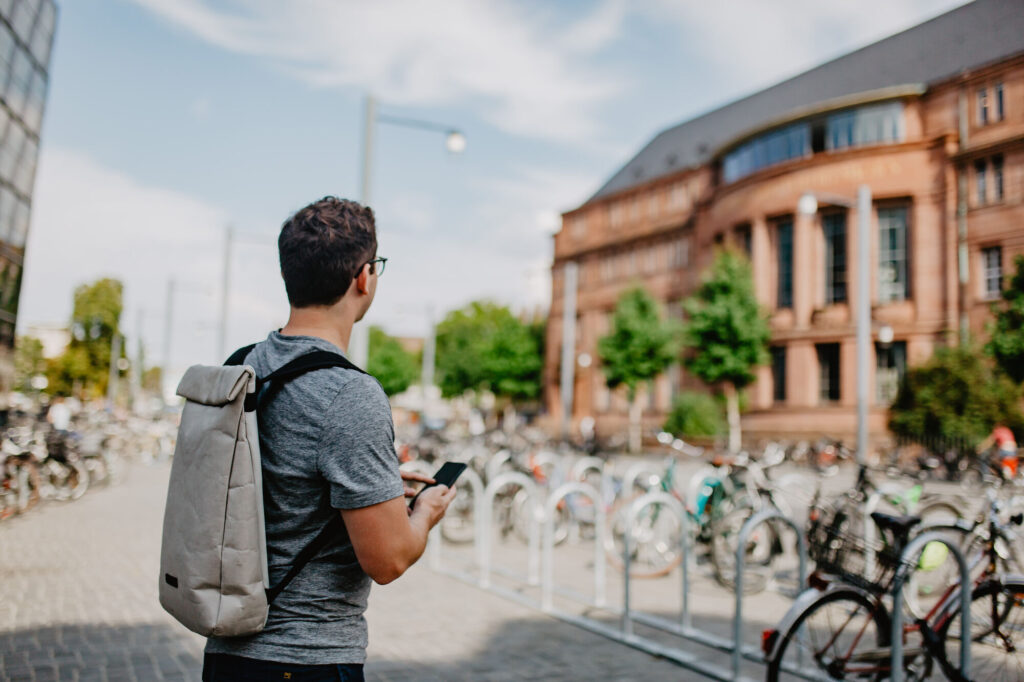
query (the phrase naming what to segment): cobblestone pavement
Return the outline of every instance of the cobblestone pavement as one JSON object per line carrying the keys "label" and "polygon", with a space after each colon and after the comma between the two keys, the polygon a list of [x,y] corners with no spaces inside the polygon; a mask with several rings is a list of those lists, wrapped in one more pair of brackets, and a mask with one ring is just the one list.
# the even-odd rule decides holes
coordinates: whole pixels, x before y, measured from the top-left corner
{"label": "cobblestone pavement", "polygon": [[[48,504],[0,525],[0,681],[94,680],[147,682],[200,679],[202,640],[176,623],[160,609],[156,592],[160,530],[168,467],[136,467],[121,485],[91,492],[71,504]],[[694,678],[675,665],[579,629],[427,569],[420,565],[391,586],[375,587],[371,599],[368,680],[677,680]]]}

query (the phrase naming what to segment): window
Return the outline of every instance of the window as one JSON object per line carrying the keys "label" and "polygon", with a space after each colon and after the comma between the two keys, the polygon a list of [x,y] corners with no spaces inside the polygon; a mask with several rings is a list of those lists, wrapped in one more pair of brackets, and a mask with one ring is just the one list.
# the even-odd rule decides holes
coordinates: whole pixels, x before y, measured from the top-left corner
{"label": "window", "polygon": [[735,233],[735,241],[737,245],[746,255],[750,259],[752,255],[752,232],[750,224],[745,224],[737,227]]}
{"label": "window", "polygon": [[994,88],[994,110],[995,108],[994,117],[994,121],[1001,121],[1005,118],[1003,85],[1002,83],[997,83]]}
{"label": "window", "polygon": [[885,345],[876,343],[876,399],[879,404],[885,406],[891,405],[895,399],[906,372],[906,343],[902,341],[898,341]]}
{"label": "window", "polygon": [[1000,154],[992,158],[992,178],[994,201],[999,202],[1003,200],[1004,194],[1003,158]]}
{"label": "window", "polygon": [[680,182],[675,184],[671,189],[670,198],[670,210],[675,211],[683,210],[686,206],[686,188],[684,184]]}
{"label": "window", "polygon": [[669,259],[670,267],[675,268],[680,268],[687,267],[689,263],[689,242],[688,238],[682,238],[672,243]]}
{"label": "window", "polygon": [[775,346],[770,348],[773,385],[773,400],[777,403],[783,403],[786,399],[786,348],[783,346]]}
{"label": "window", "polygon": [[830,343],[828,344],[818,344],[816,347],[820,370],[819,397],[821,403],[839,402],[840,398],[840,370],[839,343]]}
{"label": "window", "polygon": [[652,193],[648,199],[648,217],[652,220],[658,216],[659,212],[659,198],[657,193]]}
{"label": "window", "polygon": [[601,279],[606,282],[613,280],[615,277],[615,261],[613,256],[605,256],[601,262]]}
{"label": "window", "polygon": [[619,203],[613,203],[609,210],[609,223],[612,228],[616,228],[622,225],[624,215],[623,206]]}
{"label": "window", "polygon": [[800,123],[765,133],[738,147],[724,157],[722,169],[724,182],[731,182],[756,172],[762,168],[805,156],[810,153],[810,126],[806,123]]}
{"label": "window", "polygon": [[846,280],[846,212],[831,212],[823,215],[822,224],[825,241],[825,300],[827,304],[839,303],[847,301]]}
{"label": "window", "polygon": [[839,150],[847,148],[899,141],[903,136],[902,132],[903,108],[899,101],[861,107],[829,115],[825,122],[824,145],[827,150]]}
{"label": "window", "polygon": [[778,221],[776,228],[777,274],[777,299],[776,304],[778,308],[787,308],[792,306],[793,284],[793,225],[792,218],[786,218]]}
{"label": "window", "polygon": [[976,194],[976,205],[980,206],[985,204],[987,199],[987,160],[977,160],[975,164]]}
{"label": "window", "polygon": [[983,87],[978,90],[978,125],[980,126],[987,125],[988,121],[988,102],[987,89]]}
{"label": "window", "polygon": [[882,303],[905,300],[909,297],[907,207],[891,207],[878,209],[879,239],[879,299]]}
{"label": "window", "polygon": [[1000,246],[996,246],[983,249],[982,254],[983,292],[984,299],[997,299],[1001,295],[1002,287],[1002,250]]}
{"label": "window", "polygon": [[582,239],[586,234],[586,227],[587,227],[585,215],[578,215],[567,218],[570,226],[570,234],[573,239]]}

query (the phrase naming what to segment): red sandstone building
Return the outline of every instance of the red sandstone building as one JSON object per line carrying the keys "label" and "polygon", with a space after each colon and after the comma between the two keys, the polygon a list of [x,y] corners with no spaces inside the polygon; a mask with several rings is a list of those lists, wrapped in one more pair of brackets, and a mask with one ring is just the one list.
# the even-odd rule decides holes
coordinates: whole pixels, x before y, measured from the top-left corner
{"label": "red sandstone building", "polygon": [[[849,437],[854,433],[856,368],[853,310],[856,301],[857,211],[820,201],[816,215],[797,212],[798,199],[807,192],[853,198],[862,183],[872,190],[870,271],[873,349],[870,376],[870,428],[875,435],[885,432],[886,409],[907,366],[924,362],[937,346],[965,332],[980,336],[1015,255],[1024,253],[1024,1],[979,0],[702,116],[661,132],[583,205],[565,213],[555,243],[545,377],[545,400],[554,423],[560,423],[570,402],[573,428],[585,416],[595,417],[599,434],[607,435],[625,426],[628,408],[624,396],[606,389],[596,352],[598,338],[607,333],[613,308],[623,290],[639,283],[665,304],[668,315],[681,315],[679,303],[693,291],[719,244],[730,243],[750,254],[758,298],[771,315],[771,365],[760,369],[743,417],[745,435],[794,437],[827,434]],[[655,381],[647,397],[646,428],[659,427],[677,391],[697,383],[677,367]],[[563,317],[567,303],[576,309],[573,350],[563,353]],[[564,375],[563,358],[574,358],[572,373]],[[571,401],[560,386],[572,384]]]}

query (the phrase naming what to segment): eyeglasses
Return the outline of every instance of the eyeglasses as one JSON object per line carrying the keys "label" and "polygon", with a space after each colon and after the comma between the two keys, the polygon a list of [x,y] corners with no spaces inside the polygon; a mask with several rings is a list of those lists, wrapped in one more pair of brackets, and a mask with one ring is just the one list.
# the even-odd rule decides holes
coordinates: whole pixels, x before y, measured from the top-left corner
{"label": "eyeglasses", "polygon": [[380,277],[384,272],[386,263],[389,258],[383,257],[378,257],[365,264],[370,265],[370,274],[375,274]]}

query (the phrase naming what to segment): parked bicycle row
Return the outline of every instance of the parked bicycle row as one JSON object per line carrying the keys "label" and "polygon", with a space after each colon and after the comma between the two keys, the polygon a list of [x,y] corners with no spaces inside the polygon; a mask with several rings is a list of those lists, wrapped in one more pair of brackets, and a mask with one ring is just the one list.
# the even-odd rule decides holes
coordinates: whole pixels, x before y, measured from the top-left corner
{"label": "parked bicycle row", "polygon": [[36,410],[8,411],[0,440],[0,473],[2,477],[0,488],[0,521],[25,513],[44,500],[63,502],[80,499],[90,488],[116,483],[123,477],[127,465],[134,461],[147,462],[169,459],[173,454],[176,425],[172,417],[143,418],[134,416],[119,416],[98,408],[73,410],[62,402]]}
{"label": "parked bicycle row", "polygon": [[[512,484],[493,491],[492,529],[477,526],[480,498],[470,486],[462,487],[439,531],[449,543],[481,542],[480,532],[528,541],[542,522],[551,525],[551,544],[594,542],[602,547],[606,562],[621,569],[628,563],[630,578],[662,576],[680,565],[689,547],[705,559],[715,582],[734,591],[737,559],[744,560],[743,594],[792,586],[796,548],[789,521],[802,530],[815,571],[785,618],[765,634],[762,653],[754,657],[767,664],[768,679],[787,679],[788,671],[802,670],[795,678],[807,678],[808,663],[825,679],[881,679],[895,673],[891,660],[900,660],[905,679],[927,679],[933,672],[957,679],[960,591],[957,557],[962,550],[968,561],[973,610],[987,609],[987,620],[975,615],[971,648],[977,672],[968,679],[1015,679],[1024,665],[1023,580],[1011,575],[1020,571],[1018,527],[1022,500],[1014,473],[993,469],[1001,484],[989,486],[988,500],[928,491],[919,479],[892,480],[885,472],[859,467],[851,487],[829,491],[828,478],[787,466],[784,447],[770,443],[761,451],[724,458],[672,439],[667,445],[678,454],[660,461],[604,460],[569,451],[529,447],[495,449],[480,441],[434,449],[427,458],[461,459],[470,465],[483,486],[511,471],[543,493],[533,493],[524,485]],[[908,624],[900,641],[919,640],[893,654],[891,626],[901,619]],[[556,497],[553,492],[574,481],[589,484],[596,497],[573,491]],[[679,475],[687,455],[700,467],[688,478]],[[653,492],[665,497],[636,510],[636,500]],[[923,534],[930,533],[911,560],[902,555]],[[899,591],[900,610],[892,608],[893,593]],[[679,503],[682,515],[669,510],[671,499]],[[607,519],[603,533],[597,518]]]}

